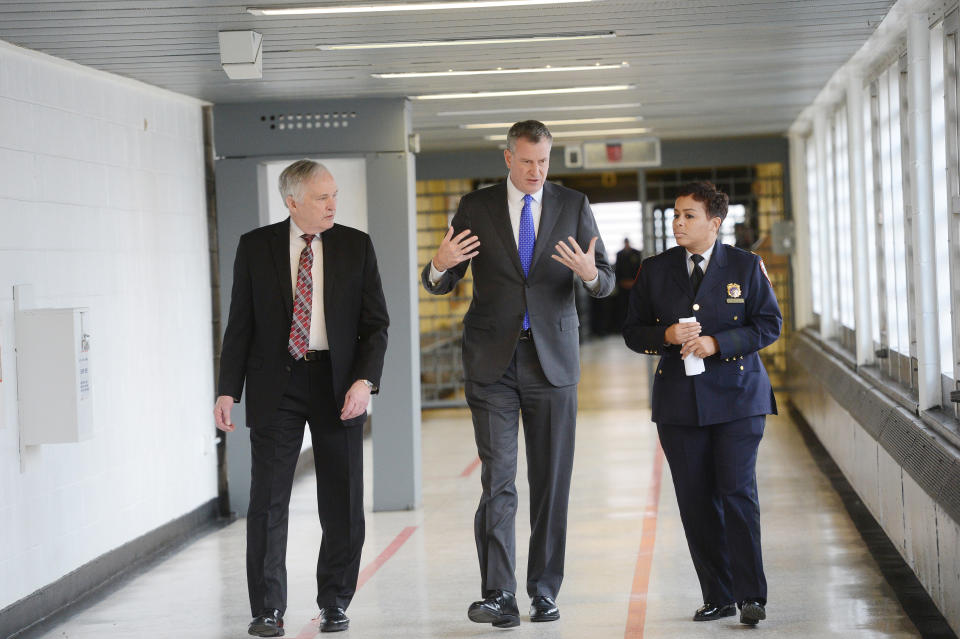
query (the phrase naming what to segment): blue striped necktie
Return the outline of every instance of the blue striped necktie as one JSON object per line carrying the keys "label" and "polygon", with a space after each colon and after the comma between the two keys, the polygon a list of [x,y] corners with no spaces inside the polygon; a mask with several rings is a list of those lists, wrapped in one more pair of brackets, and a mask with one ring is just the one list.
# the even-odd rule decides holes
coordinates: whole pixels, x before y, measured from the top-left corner
{"label": "blue striped necktie", "polygon": [[[519,226],[518,249],[519,256],[525,277],[528,276],[533,256],[535,240],[535,232],[531,207],[533,200],[532,195],[526,194],[523,199],[523,204]],[[525,311],[522,328],[525,330],[530,328],[529,314]]]}

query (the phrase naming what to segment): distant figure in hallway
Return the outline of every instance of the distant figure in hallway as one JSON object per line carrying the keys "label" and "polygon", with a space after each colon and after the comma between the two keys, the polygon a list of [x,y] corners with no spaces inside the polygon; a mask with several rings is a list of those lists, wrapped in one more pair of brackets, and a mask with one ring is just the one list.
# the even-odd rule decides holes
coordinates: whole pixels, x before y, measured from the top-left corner
{"label": "distant figure in hallway", "polygon": [[305,422],[310,425],[317,482],[317,503],[323,532],[317,567],[319,617],[321,632],[345,631],[350,623],[345,612],[356,590],[365,527],[363,507],[362,429],[371,394],[378,391],[387,342],[388,316],[373,245],[368,234],[334,223],[338,193],[335,179],[322,164],[302,159],[287,167],[280,176],[279,189],[291,216],[287,220],[245,233],[237,247],[230,311],[223,342],[215,417],[218,429],[232,432],[231,409],[247,383],[246,413],[252,452],[252,479],[247,524],[247,578],[252,617],[248,633],[257,636],[282,636],[287,594],[285,567],[289,503],[295,469],[301,449]]}
{"label": "distant figure in hallway", "polygon": [[626,318],[630,292],[639,271],[642,260],[642,253],[631,246],[629,239],[625,237],[623,247],[616,255],[615,269],[617,288],[615,303],[615,316],[612,330],[620,331]]}
{"label": "distant figure in hallway", "polygon": [[[782,317],[762,260],[755,254],[719,243],[716,236],[728,210],[728,198],[707,181],[682,186],[675,203],[673,229],[678,246],[644,261],[631,295],[628,316],[622,332],[627,346],[638,353],[660,356],[653,384],[652,417],[671,470],[686,538],[699,580],[704,604],[694,613],[693,621],[707,621],[735,615],[739,604],[741,623],[753,625],[766,618],[767,587],[762,563],[759,507],[755,469],[757,453],[767,414],[776,414],[776,404],[770,381],[757,352],[780,337]],[[696,368],[696,358],[702,358],[703,369]]]}
{"label": "distant figure in hallway", "polygon": [[530,620],[536,622],[555,621],[560,615],[556,600],[564,573],[567,508],[574,449],[579,363],[578,317],[574,306],[575,288],[581,281],[593,297],[609,296],[615,283],[589,203],[582,193],[546,182],[553,139],[548,129],[538,121],[523,121],[510,127],[504,157],[509,173],[507,181],[465,195],[435,256],[422,270],[422,282],[427,291],[436,295],[450,293],[472,263],[473,299],[464,319],[463,352],[466,398],[471,409],[478,452],[482,462],[482,493],[473,523],[481,573],[481,598],[468,608],[470,620],[503,628],[519,625],[515,570],[515,518],[518,505],[516,485],[519,421],[522,413],[527,457],[531,521],[526,590],[531,599]]}

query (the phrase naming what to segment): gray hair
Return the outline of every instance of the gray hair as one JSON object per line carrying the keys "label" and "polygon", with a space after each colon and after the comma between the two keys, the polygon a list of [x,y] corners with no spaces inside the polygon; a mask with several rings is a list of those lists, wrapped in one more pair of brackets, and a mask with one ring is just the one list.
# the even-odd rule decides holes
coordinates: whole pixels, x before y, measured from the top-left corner
{"label": "gray hair", "polygon": [[514,124],[509,130],[507,136],[507,146],[511,153],[515,151],[516,143],[521,137],[535,144],[539,143],[544,138],[552,143],[552,135],[546,126],[541,122],[534,120],[526,120]]}
{"label": "gray hair", "polygon": [[322,163],[307,159],[302,159],[295,162],[284,169],[279,178],[279,190],[285,204],[288,196],[299,202],[302,196],[304,182],[316,175],[330,175],[329,171]]}

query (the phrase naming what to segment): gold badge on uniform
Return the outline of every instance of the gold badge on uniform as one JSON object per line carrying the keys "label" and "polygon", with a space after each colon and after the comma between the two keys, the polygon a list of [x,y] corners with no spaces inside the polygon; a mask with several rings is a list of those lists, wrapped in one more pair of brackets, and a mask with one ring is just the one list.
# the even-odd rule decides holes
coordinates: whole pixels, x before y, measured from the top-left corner
{"label": "gold badge on uniform", "polygon": [[734,283],[727,283],[727,292],[728,296],[727,303],[744,303],[742,296],[742,290],[740,284]]}

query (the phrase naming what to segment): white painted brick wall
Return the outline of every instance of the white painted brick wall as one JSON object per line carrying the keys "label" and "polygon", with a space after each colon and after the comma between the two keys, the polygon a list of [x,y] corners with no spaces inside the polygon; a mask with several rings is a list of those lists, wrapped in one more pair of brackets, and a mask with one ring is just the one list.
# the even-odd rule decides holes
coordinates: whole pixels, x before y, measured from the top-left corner
{"label": "white painted brick wall", "polygon": [[[851,484],[866,503],[876,498],[878,505],[870,508],[889,538],[912,569],[952,628],[960,632],[960,524],[949,518],[902,468],[882,446],[869,442],[873,439],[830,394],[822,384],[798,366],[793,372],[795,385],[799,390],[790,397]],[[852,452],[850,441],[860,449]],[[876,474],[871,467],[876,459]]]}
{"label": "white painted brick wall", "polygon": [[[196,508],[217,495],[211,410],[213,397],[210,286],[203,172],[201,104],[194,100],[0,43],[0,349],[3,373],[0,430],[0,610],[104,553]],[[13,290],[14,284],[32,284],[36,306],[91,308],[95,438],[81,443],[43,446],[29,452],[25,473],[20,472],[15,377]]]}

